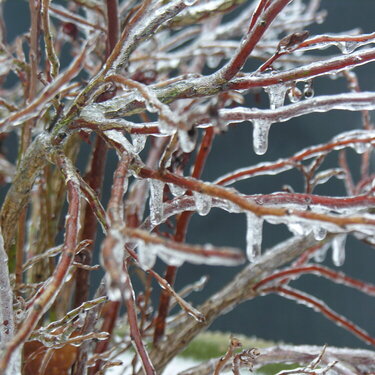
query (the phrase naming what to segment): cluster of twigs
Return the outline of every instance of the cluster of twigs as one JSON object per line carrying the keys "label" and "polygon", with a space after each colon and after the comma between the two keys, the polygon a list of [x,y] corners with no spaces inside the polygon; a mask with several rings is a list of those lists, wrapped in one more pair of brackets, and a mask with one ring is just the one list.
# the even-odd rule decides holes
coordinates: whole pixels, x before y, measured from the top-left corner
{"label": "cluster of twigs", "polygon": [[[355,350],[356,360],[352,362],[353,353],[350,354],[351,364],[345,363],[346,356],[348,351],[341,349],[327,349],[325,345],[319,352],[319,348],[306,346],[298,348],[286,346],[268,348],[261,353],[258,349],[254,348],[244,350],[238,354],[235,350],[242,346],[238,339],[232,338],[226,354],[218,360],[211,360],[207,363],[202,364],[182,372],[178,375],[206,375],[210,374],[219,375],[222,370],[228,370],[231,365],[233,374],[239,375],[240,368],[245,368],[250,371],[270,363],[274,363],[276,359],[281,363],[288,357],[288,361],[297,362],[306,364],[306,366],[293,369],[280,371],[275,375],[283,375],[294,374],[321,375],[333,373],[329,371],[337,367],[341,371],[344,369],[343,373],[361,372],[360,368],[367,355],[371,356],[371,352],[365,351]],[[228,362],[232,358],[232,364]]]}
{"label": "cluster of twigs", "polygon": [[[375,109],[375,92],[361,92],[354,68],[375,61],[375,34],[362,34],[356,31],[347,34],[310,36],[304,28],[325,18],[319,0],[258,0],[243,4],[244,0],[105,0],[70,0],[62,6],[47,0],[29,0],[30,30],[8,42],[6,36],[7,20],[1,19],[1,82],[13,74],[17,79],[0,90],[0,128],[2,141],[15,133],[18,138],[18,160],[8,160],[5,151],[0,156],[0,181],[10,185],[1,208],[0,265],[0,374],[103,374],[108,367],[120,365],[116,357],[133,346],[137,352],[129,366],[133,374],[158,374],[201,331],[209,326],[217,317],[242,302],[264,294],[275,293],[306,304],[371,345],[375,345],[371,335],[315,297],[290,286],[290,282],[308,272],[374,296],[375,286],[316,263],[331,245],[335,266],[341,266],[345,259],[345,239],[349,233],[370,246],[374,245],[375,224],[373,175],[369,164],[375,137],[369,111]],[[330,141],[303,150],[290,157],[234,170],[210,183],[200,178],[214,139],[234,124],[252,121],[254,152],[265,154],[270,126],[299,116],[335,110],[361,111],[363,128],[339,134]],[[332,348],[336,358],[320,370],[323,354],[313,363],[310,349],[281,347],[257,357],[255,351],[236,354],[230,349],[235,374],[246,356],[262,363],[293,361],[308,365],[291,373],[349,373],[353,367],[358,375],[374,371],[375,361],[373,351],[361,356],[356,350],[342,353]],[[245,213],[247,221],[247,252],[234,248],[187,244],[185,240],[192,214],[208,215],[213,206],[234,214]],[[248,262],[230,283],[196,309],[184,297],[204,284],[201,280],[178,293],[173,289],[177,270],[184,263],[233,266]],[[248,196],[228,186],[240,180],[281,173],[291,169],[300,170],[305,182],[305,192],[286,191]],[[286,224],[293,236],[261,254],[262,228],[264,220],[272,224]],[[337,74],[348,82],[348,92],[314,97],[313,78]],[[343,180],[348,195],[344,197],[320,196],[313,190],[333,177]],[[99,250],[105,275],[93,298],[90,294],[90,274],[99,268],[93,264],[94,252]],[[270,97],[270,109],[249,108],[244,104],[253,93],[263,89]],[[344,154],[349,147],[360,153],[360,180],[355,183]],[[110,182],[105,180],[106,154],[109,147],[117,151],[118,163]],[[80,149],[90,146],[90,157],[83,175],[76,166]],[[144,283],[144,290],[135,294],[129,267],[138,271]],[[323,169],[324,158],[337,151],[340,155],[338,168]],[[154,279],[161,287],[158,309],[152,307],[151,286]],[[128,328],[120,341],[115,339],[114,328],[122,318]],[[163,277],[153,267],[158,256],[167,266]],[[102,204],[103,184],[112,185],[108,204]],[[314,52],[338,46],[333,55],[317,56]],[[242,68],[249,59],[259,66],[251,73]],[[67,49],[71,57],[69,67],[60,68]],[[173,318],[169,312],[175,302],[182,308]],[[98,222],[105,240],[97,240]],[[125,307],[125,316],[120,317],[121,306]],[[222,20],[225,14],[233,15],[229,20]]]}

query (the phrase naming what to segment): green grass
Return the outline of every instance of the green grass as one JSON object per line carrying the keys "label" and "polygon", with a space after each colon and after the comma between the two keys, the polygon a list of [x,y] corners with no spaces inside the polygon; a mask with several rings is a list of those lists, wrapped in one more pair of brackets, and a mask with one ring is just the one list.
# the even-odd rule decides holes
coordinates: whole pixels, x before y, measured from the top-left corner
{"label": "green grass", "polygon": [[[204,361],[222,356],[226,352],[231,335],[230,333],[214,332],[207,331],[198,335],[180,355],[181,357],[190,358],[200,361]],[[234,334],[233,336],[239,339],[243,345],[243,349],[246,349],[255,347],[260,349],[271,346],[278,344],[277,343],[256,338],[248,337],[238,334]],[[299,366],[295,364],[269,364],[271,365],[266,365],[257,370],[257,374],[268,375],[273,375],[282,370],[293,369]]]}
{"label": "green grass", "polygon": [[[222,356],[227,350],[231,335],[230,333],[216,332],[212,330],[199,334],[179,356],[192,358],[203,361]],[[233,336],[240,340],[244,349],[253,347],[260,348],[271,346],[277,343],[269,341],[244,336],[239,334],[233,334]]]}

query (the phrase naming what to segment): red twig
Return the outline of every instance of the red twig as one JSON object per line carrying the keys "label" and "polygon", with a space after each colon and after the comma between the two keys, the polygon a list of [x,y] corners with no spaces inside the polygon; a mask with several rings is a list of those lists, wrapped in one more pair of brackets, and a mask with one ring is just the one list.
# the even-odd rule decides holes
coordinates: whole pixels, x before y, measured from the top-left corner
{"label": "red twig", "polygon": [[265,174],[275,171],[287,170],[283,168],[292,169],[299,162],[319,155],[328,153],[338,149],[351,146],[358,142],[360,143],[367,144],[375,142],[375,137],[370,136],[361,138],[353,134],[353,137],[349,137],[346,139],[340,140],[335,139],[328,143],[310,147],[299,152],[290,158],[280,159],[273,162],[261,163],[252,167],[241,169],[230,173],[216,180],[215,183],[221,185],[229,185],[230,183],[254,176]]}
{"label": "red twig", "polygon": [[[208,128],[205,132],[195,162],[192,177],[199,178],[203,170],[204,165],[212,145],[214,137],[214,128]],[[155,321],[154,344],[158,342],[163,335],[165,330],[165,321],[167,317],[170,300],[170,293],[163,289],[160,296],[158,314]],[[185,241],[188,225],[193,212],[186,211],[179,215],[176,226],[175,241],[181,242]],[[168,266],[166,271],[165,278],[171,285],[173,285],[177,269],[173,266]]]}
{"label": "red twig", "polygon": [[327,306],[324,302],[306,293],[287,287],[276,286],[263,289],[262,293],[266,294],[271,293],[277,293],[288,298],[295,300],[304,304],[310,307],[324,315],[329,319],[336,323],[337,325],[341,326],[365,342],[374,346],[375,346],[375,338],[373,338],[365,331],[356,325],[346,318],[338,314]]}
{"label": "red twig", "polygon": [[288,0],[274,0],[262,14],[258,19],[254,26],[252,27],[253,20],[251,21],[250,26],[251,28],[248,33],[242,41],[239,49],[231,60],[221,69],[215,75],[226,81],[231,80],[240,70],[259,41],[272,22],[276,17],[290,1]]}
{"label": "red twig", "polygon": [[163,181],[167,183],[173,183],[187,189],[223,199],[233,203],[237,206],[247,211],[251,211],[258,216],[270,215],[276,217],[289,217],[294,216],[298,218],[315,221],[319,221],[334,224],[340,227],[344,227],[357,224],[375,226],[375,220],[361,216],[335,216],[328,214],[324,214],[308,211],[293,210],[282,208],[270,207],[266,207],[251,201],[250,201],[236,192],[224,188],[220,186],[206,183],[198,180],[182,177],[169,172],[154,171],[148,168],[142,167],[137,170],[139,176],[143,178],[151,178]]}

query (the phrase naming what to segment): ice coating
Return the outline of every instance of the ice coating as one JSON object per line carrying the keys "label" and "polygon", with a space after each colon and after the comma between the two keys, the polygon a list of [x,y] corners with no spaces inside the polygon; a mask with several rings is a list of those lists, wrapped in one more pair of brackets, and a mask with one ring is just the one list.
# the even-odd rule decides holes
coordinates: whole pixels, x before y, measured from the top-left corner
{"label": "ice coating", "polygon": [[343,54],[349,54],[351,53],[361,45],[359,42],[355,41],[341,41],[343,42],[339,42],[336,44]]}
{"label": "ice coating", "polygon": [[264,220],[251,212],[247,212],[246,215],[247,224],[246,237],[246,252],[248,260],[251,262],[255,261],[261,254],[262,234],[263,222]]}
{"label": "ice coating", "polygon": [[137,134],[133,134],[131,135],[133,148],[134,153],[138,154],[140,152],[144,149],[146,143],[147,137],[144,135]]}
{"label": "ice coating", "polygon": [[150,191],[150,218],[152,224],[157,225],[161,223],[163,219],[163,200],[164,184],[162,181],[150,179],[149,181]]}
{"label": "ice coating", "polygon": [[138,242],[137,252],[138,256],[138,260],[142,268],[145,270],[151,269],[155,264],[157,255],[156,254],[155,250],[153,247],[146,244],[142,241]]}
{"label": "ice coating", "polygon": [[198,0],[183,0],[183,1],[186,6],[190,6],[194,5],[197,1]]}
{"label": "ice coating", "polygon": [[370,92],[361,92],[359,93],[347,93],[335,95],[324,95],[304,100],[299,102],[273,109],[261,109],[255,108],[239,107],[228,109],[221,109],[219,112],[222,122],[237,123],[245,121],[266,121],[274,123],[279,122],[286,122],[293,118],[316,112],[322,113],[334,110],[359,111],[364,110],[375,110],[375,94]]}
{"label": "ice coating", "polygon": [[181,148],[184,152],[189,153],[193,151],[196,143],[196,141],[195,137],[190,136],[188,132],[184,130],[179,130],[178,132],[178,136]]}
{"label": "ice coating", "polygon": [[286,224],[288,228],[294,235],[299,236],[305,236],[309,234],[312,230],[313,227],[305,222],[300,222],[295,220],[295,219],[292,218],[288,221],[290,222],[286,221]]}

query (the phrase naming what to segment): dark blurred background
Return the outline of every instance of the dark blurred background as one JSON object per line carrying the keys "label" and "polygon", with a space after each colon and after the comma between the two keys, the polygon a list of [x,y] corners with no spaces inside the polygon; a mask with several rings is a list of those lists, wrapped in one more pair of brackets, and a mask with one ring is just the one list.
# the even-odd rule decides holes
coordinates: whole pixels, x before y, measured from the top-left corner
{"label": "dark blurred background", "polygon": [[[273,125],[270,132],[268,153],[260,157],[252,151],[252,128],[249,122],[234,126],[216,138],[203,175],[204,180],[211,181],[232,170],[265,161],[270,161],[289,156],[307,146],[326,142],[340,132],[362,127],[360,113],[338,111],[304,116],[285,123]],[[322,316],[306,307],[280,297],[271,295],[244,303],[217,320],[209,329],[254,335],[261,338],[297,344],[325,344],[338,346],[367,347],[364,343]],[[304,276],[293,284],[325,301],[330,307],[342,314],[375,336],[375,299],[315,276]],[[245,214],[230,214],[214,208],[207,217],[193,216],[189,229],[187,241],[191,243],[209,243],[245,248]],[[310,34],[340,32],[360,27],[364,33],[374,32],[375,0],[323,0],[320,8],[328,10],[327,20],[322,24],[309,27]],[[189,300],[197,305],[232,279],[241,268],[209,267],[184,264],[178,273],[176,284],[177,290],[207,274],[210,278],[205,289],[190,296]],[[375,251],[349,236],[346,247],[346,262],[340,269],[352,277],[375,283]],[[290,171],[277,176],[257,177],[233,185],[245,194],[268,193],[281,190],[283,185],[288,184],[297,192],[303,192],[303,179],[297,171]],[[7,23],[9,40],[29,29],[28,2],[21,0],[7,0],[4,5],[5,18]],[[335,80],[328,78],[314,79],[315,95],[347,91],[346,81],[342,78]],[[284,226],[264,224],[263,251],[291,235]],[[375,69],[373,63],[357,69],[362,91],[375,89]],[[328,195],[345,195],[342,181],[333,180],[316,189],[316,193]],[[354,151],[348,150],[349,161],[353,169],[354,177],[358,177],[360,158]],[[109,179],[117,161],[114,152],[109,152],[107,170]],[[337,166],[337,152],[329,157],[323,166]],[[330,249],[324,264],[333,267]],[[92,285],[96,285],[101,276],[98,271]],[[8,151],[15,157],[15,147],[8,147]],[[268,105],[267,98],[261,95],[264,107]],[[106,186],[104,194],[107,199],[110,186]],[[161,272],[165,266],[160,262],[158,268]],[[250,94],[249,105],[254,105]]]}

